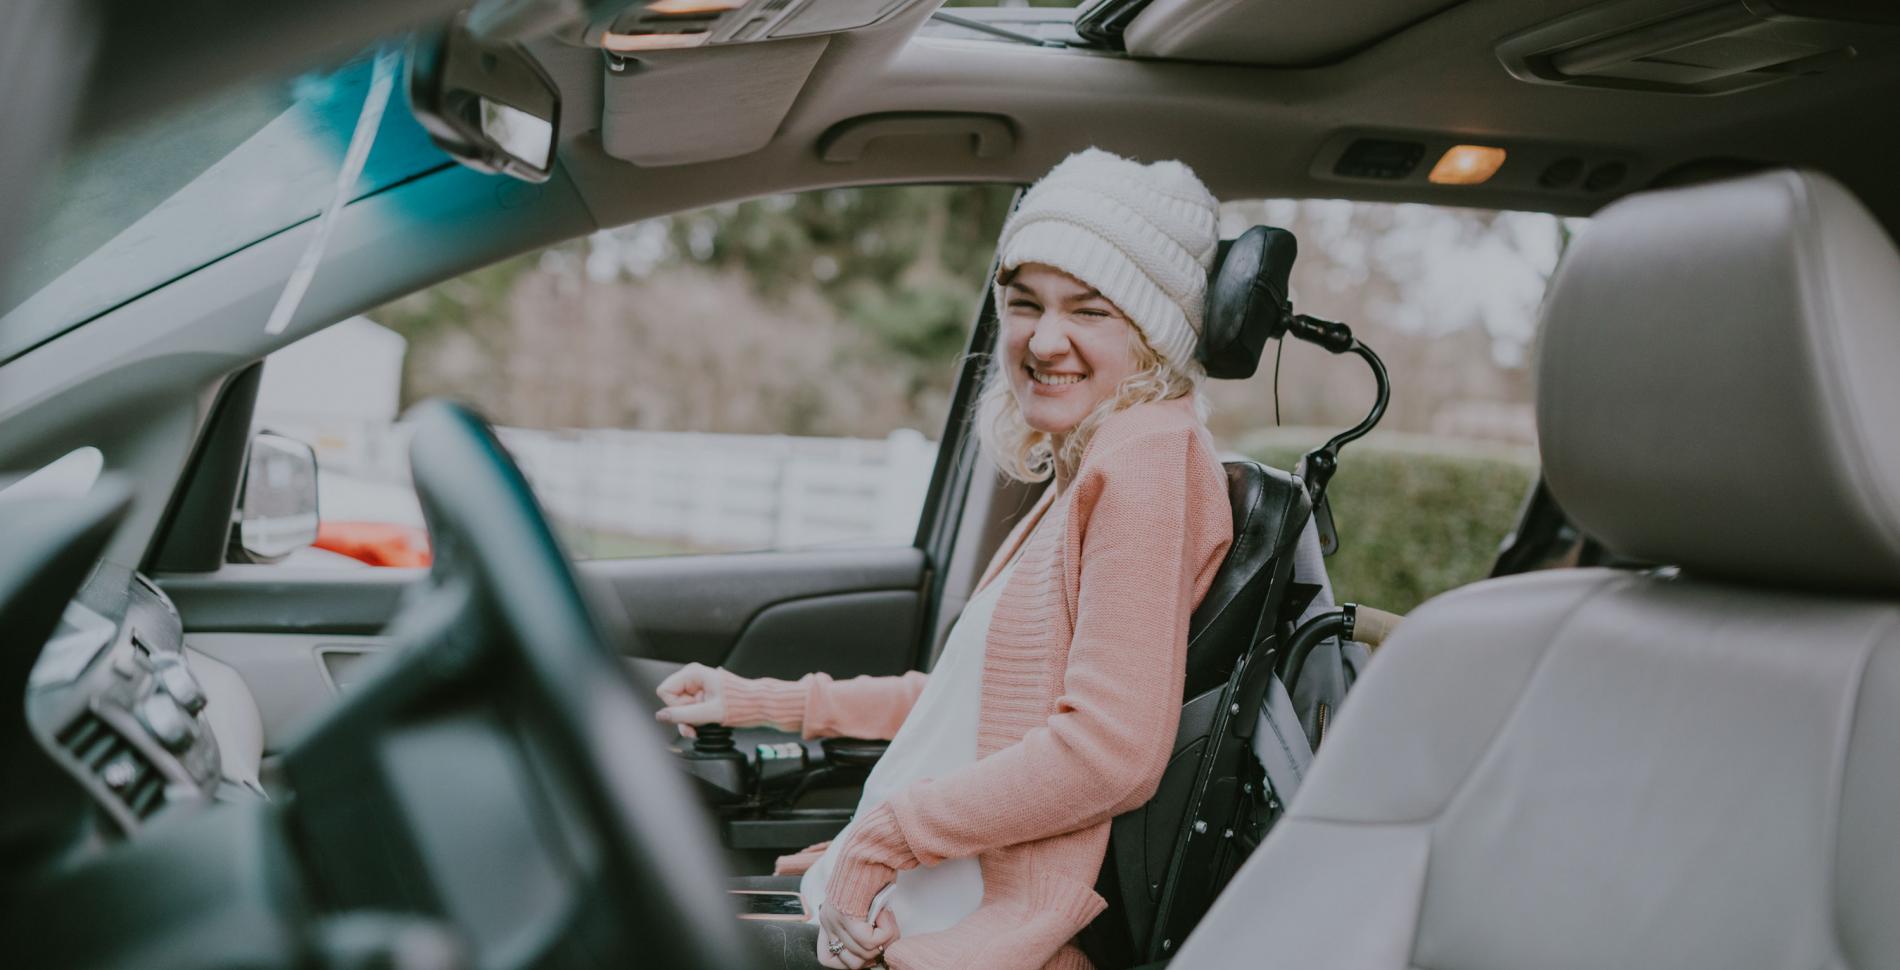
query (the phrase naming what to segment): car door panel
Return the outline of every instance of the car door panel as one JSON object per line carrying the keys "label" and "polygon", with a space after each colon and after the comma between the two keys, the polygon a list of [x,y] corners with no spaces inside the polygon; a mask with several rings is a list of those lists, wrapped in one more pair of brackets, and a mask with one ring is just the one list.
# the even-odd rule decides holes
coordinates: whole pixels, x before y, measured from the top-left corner
{"label": "car door panel", "polygon": [[378,633],[394,615],[408,586],[425,574],[425,570],[380,568],[313,568],[278,565],[227,564],[215,572],[160,574],[156,581],[177,607],[188,633],[257,632],[365,635]]}
{"label": "car door panel", "polygon": [[722,664],[738,674],[794,679],[817,669],[842,674],[900,674],[911,666],[906,661],[920,621],[919,596],[915,589],[834,594],[776,604],[759,613],[748,625]]}
{"label": "car door panel", "polygon": [[313,714],[327,706],[340,690],[359,680],[387,645],[383,638],[328,634],[245,632],[186,632],[186,647],[234,669],[248,688],[261,722],[265,755],[279,750]]}
{"label": "car door panel", "polygon": [[912,547],[602,561],[581,564],[582,575],[609,592],[624,610],[636,637],[628,654],[670,661],[722,665],[747,676],[795,677],[819,669],[838,675],[899,673],[908,668],[920,618],[925,556]]}
{"label": "car door panel", "polygon": [[[838,677],[900,673],[911,665],[922,614],[925,556],[912,547],[587,561],[577,565],[586,586],[623,612],[634,634],[622,647],[639,673],[653,681],[688,661],[723,666],[743,675],[792,678],[821,669]],[[237,670],[251,689],[264,726],[264,751],[276,751],[301,721],[367,674],[387,642],[376,635],[399,608],[404,592],[424,571],[366,568],[340,571],[267,566],[228,566],[216,573],[164,576],[159,583],[179,608],[190,647]]]}

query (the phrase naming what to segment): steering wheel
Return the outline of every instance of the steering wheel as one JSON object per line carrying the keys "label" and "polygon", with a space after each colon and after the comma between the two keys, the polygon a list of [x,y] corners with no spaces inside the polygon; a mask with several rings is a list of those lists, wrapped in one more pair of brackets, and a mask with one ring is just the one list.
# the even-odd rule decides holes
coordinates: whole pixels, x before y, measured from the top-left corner
{"label": "steering wheel", "polygon": [[[463,406],[431,400],[413,409],[412,472],[436,556],[430,573],[386,632],[402,653],[285,757],[300,829],[325,908],[401,908],[445,917],[478,952],[477,965],[729,968],[751,966],[723,888],[727,871],[703,811],[663,747],[649,700],[633,681],[601,628],[527,482],[486,423]],[[319,808],[337,796],[354,801],[344,812]],[[413,893],[391,886],[428,883]]]}

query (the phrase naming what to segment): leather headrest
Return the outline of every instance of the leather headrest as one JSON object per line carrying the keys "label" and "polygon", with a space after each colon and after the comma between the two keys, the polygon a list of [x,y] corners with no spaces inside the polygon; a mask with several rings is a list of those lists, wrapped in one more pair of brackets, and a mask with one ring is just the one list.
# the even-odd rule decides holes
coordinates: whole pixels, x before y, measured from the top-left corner
{"label": "leather headrest", "polygon": [[1266,341],[1285,333],[1290,312],[1288,282],[1297,251],[1297,241],[1289,231],[1267,226],[1253,226],[1234,240],[1219,242],[1205,302],[1202,334],[1195,354],[1211,378],[1244,379],[1255,373]]}
{"label": "leather headrest", "polygon": [[1680,566],[1689,574],[1816,590],[1891,593],[1900,589],[1900,252],[1862,206],[1836,182],[1815,172],[1776,170],[1748,178],[1633,196],[1603,209],[1567,252],[1544,305],[1538,372],[1537,416],[1545,474],[1554,496],[1581,528],[1621,555]]}

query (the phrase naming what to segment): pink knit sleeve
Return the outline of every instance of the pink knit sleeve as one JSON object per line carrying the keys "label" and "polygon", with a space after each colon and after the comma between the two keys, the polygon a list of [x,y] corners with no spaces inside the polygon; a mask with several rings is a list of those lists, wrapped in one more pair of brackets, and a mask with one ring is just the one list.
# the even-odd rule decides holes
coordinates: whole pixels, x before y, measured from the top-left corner
{"label": "pink knit sleeve", "polygon": [[897,677],[859,677],[837,682],[824,673],[809,674],[796,681],[742,677],[720,669],[727,712],[722,722],[733,727],[773,726],[790,731],[800,731],[805,738],[842,737],[885,739],[893,738],[927,682],[927,675],[916,670]]}
{"label": "pink knit sleeve", "polygon": [[746,678],[719,668],[726,708],[722,723],[732,727],[770,726],[789,731],[800,731],[804,717],[809,677],[794,681],[766,678]]}
{"label": "pink knit sleeve", "polygon": [[1096,824],[1148,801],[1160,780],[1176,731],[1184,672],[1187,625],[1201,591],[1231,540],[1231,519],[1218,465],[1190,429],[1174,429],[1132,436],[1085,470],[1073,486],[1067,543],[1080,562],[1080,591],[1062,691],[1054,714],[1016,743],[938,779],[916,781],[858,820],[839,852],[825,901],[861,919],[871,899],[898,871],[1065,833]]}
{"label": "pink knit sleeve", "polygon": [[803,731],[805,737],[851,737],[888,740],[894,737],[927,683],[927,673],[911,671],[896,677],[858,677],[838,682],[823,673],[807,675],[804,679],[810,683],[804,714]]}

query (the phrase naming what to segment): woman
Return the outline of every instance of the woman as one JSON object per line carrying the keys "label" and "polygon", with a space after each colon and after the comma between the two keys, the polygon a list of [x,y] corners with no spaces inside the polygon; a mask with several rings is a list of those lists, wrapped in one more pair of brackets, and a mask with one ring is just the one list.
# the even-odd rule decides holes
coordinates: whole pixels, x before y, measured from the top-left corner
{"label": "woman", "polygon": [[1093,890],[1114,816],[1145,803],[1158,785],[1177,727],[1189,617],[1205,593],[1232,537],[1224,479],[1203,422],[1195,351],[1207,278],[1217,241],[1216,202],[1190,170],[1176,161],[1142,165],[1097,149],[1070,156],[1030,189],[1002,231],[997,296],[1001,319],[998,353],[977,409],[981,443],[1003,473],[1022,481],[1054,481],[996,556],[955,626],[934,673],[835,682],[819,673],[788,683],[690,665],[662,683],[660,720],[678,724],[774,725],[806,736],[892,737],[893,743],[870,777],[853,820],[835,841],[781,861],[780,873],[805,873],[799,887],[817,914],[817,964],[842,968],[1083,968],[1090,965],[1072,939],[1105,905]]}

